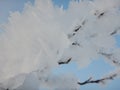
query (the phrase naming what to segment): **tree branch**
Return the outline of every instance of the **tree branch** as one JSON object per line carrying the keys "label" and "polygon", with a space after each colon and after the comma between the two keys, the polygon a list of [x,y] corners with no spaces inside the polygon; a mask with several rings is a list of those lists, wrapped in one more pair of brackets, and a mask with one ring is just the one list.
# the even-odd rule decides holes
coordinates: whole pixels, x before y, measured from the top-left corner
{"label": "tree branch", "polygon": [[111,75],[107,77],[100,79],[96,80],[92,80],[91,76],[88,80],[87,80],[83,82],[78,82],[79,85],[83,85],[91,83],[102,83],[107,80],[113,80],[117,75],[118,74],[114,74],[112,75]]}
{"label": "tree branch", "polygon": [[100,18],[106,13],[103,12],[99,14],[98,17],[99,18]]}
{"label": "tree branch", "polygon": [[117,30],[115,30],[111,33],[110,34],[111,36],[116,34],[117,32]]}
{"label": "tree branch", "polygon": [[81,25],[77,27],[74,31],[75,32],[79,31],[82,26]]}
{"label": "tree branch", "polygon": [[117,34],[117,33],[120,29],[120,27],[116,28],[113,32],[110,33],[111,36]]}
{"label": "tree branch", "polygon": [[76,46],[80,46],[81,45],[77,42],[73,42],[72,45]]}
{"label": "tree branch", "polygon": [[70,58],[66,61],[59,61],[58,63],[59,65],[63,64],[67,64],[71,61],[72,57]]}
{"label": "tree branch", "polygon": [[99,54],[100,54],[112,61],[113,64],[120,66],[120,62],[116,59],[118,58],[115,58],[113,54],[103,53],[105,52],[99,52]]}

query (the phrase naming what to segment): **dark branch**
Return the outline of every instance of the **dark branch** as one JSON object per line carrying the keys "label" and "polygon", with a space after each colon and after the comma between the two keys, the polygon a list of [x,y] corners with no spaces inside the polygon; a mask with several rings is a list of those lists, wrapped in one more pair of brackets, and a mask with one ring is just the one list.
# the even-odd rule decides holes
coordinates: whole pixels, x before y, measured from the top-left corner
{"label": "dark branch", "polygon": [[101,79],[95,80],[90,80],[93,78],[90,78],[87,80],[83,82],[78,82],[79,85],[83,85],[91,83],[101,83],[107,80],[113,80],[117,75],[118,74],[114,74],[112,75]]}
{"label": "dark branch", "polygon": [[102,17],[105,13],[103,12],[99,14],[98,17],[98,18]]}
{"label": "dark branch", "polygon": [[101,18],[105,13],[106,12],[102,12],[100,13],[97,9],[96,12],[93,14],[99,18]]}
{"label": "dark branch", "polygon": [[110,35],[114,35],[117,34],[117,33],[120,29],[120,27],[116,28],[112,33],[111,31]]}
{"label": "dark branch", "polygon": [[62,61],[58,62],[59,65],[64,64],[68,64],[71,60],[73,58],[70,58],[66,61]]}
{"label": "dark branch", "polygon": [[116,60],[112,60],[115,65],[120,65],[120,62]]}
{"label": "dark branch", "polygon": [[73,31],[72,34],[68,34],[68,38],[70,38],[76,35],[77,32],[81,29],[84,24],[85,26],[86,20],[85,20],[80,24],[82,25],[78,25]]}
{"label": "dark branch", "polygon": [[81,25],[85,25],[86,21],[85,19],[82,23],[80,23],[82,24],[78,26],[74,31],[75,32],[79,31],[81,27],[82,29],[82,26]]}
{"label": "dark branch", "polygon": [[110,54],[102,52],[100,52],[98,53],[108,58],[108,59],[112,59],[110,58],[114,55],[110,53]]}
{"label": "dark branch", "polygon": [[81,45],[77,42],[73,42],[72,45],[74,45],[77,46],[75,45],[79,46]]}
{"label": "dark branch", "polygon": [[78,30],[82,27],[80,26],[73,31],[75,32],[80,31]]}
{"label": "dark branch", "polygon": [[116,60],[118,59],[114,57],[113,54],[110,54],[101,52],[98,54],[100,54],[111,60],[113,64],[118,65],[120,66],[120,62]]}
{"label": "dark branch", "polygon": [[88,81],[89,83],[92,78],[91,76],[89,79],[81,83],[82,82],[78,82],[79,85],[83,85],[88,83]]}
{"label": "dark branch", "polygon": [[71,38],[77,34],[75,32],[71,34],[68,34],[68,38]]}
{"label": "dark branch", "polygon": [[117,32],[117,30],[116,30],[111,33],[109,34],[111,35],[115,35]]}

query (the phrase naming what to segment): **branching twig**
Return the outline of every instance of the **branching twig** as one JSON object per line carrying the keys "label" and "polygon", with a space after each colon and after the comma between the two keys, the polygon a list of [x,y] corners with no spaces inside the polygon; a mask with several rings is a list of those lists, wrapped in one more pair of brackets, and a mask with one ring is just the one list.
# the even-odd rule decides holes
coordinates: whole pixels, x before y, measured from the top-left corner
{"label": "branching twig", "polygon": [[113,74],[113,75],[100,79],[96,80],[92,80],[92,78],[90,78],[87,80],[83,82],[78,82],[79,85],[83,85],[91,83],[101,83],[107,80],[113,80],[117,75],[118,74]]}

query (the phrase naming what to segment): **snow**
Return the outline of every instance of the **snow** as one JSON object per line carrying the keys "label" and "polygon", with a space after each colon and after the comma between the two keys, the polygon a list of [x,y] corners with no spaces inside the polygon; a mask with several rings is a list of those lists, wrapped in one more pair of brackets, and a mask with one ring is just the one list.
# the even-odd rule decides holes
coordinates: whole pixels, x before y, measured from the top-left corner
{"label": "snow", "polygon": [[[76,61],[80,68],[88,65],[92,60],[101,57],[100,52],[113,53],[119,62],[120,61],[119,56],[120,52],[116,46],[116,41],[114,35],[111,35],[112,32],[117,29],[117,32],[114,34],[120,34],[119,29],[120,25],[120,14],[119,10],[120,4],[119,0],[98,0],[78,2],[72,1],[71,2],[68,9],[64,10],[61,8],[53,6],[52,2],[47,0],[35,0],[35,4],[33,5],[29,3],[26,4],[24,9],[21,13],[17,11],[10,14],[9,18],[9,22],[3,25],[0,25],[2,30],[4,30],[0,36],[0,86],[6,88],[14,89],[21,85],[27,77],[25,76],[35,73],[38,75],[32,76],[35,80],[36,83],[40,83],[43,86],[53,89],[54,88],[59,88],[55,90],[60,90],[60,83],[65,83],[62,90],[66,90],[71,88],[78,87],[75,83],[76,79],[73,74],[72,76],[68,75],[63,75],[63,78],[59,76],[55,77],[55,76],[48,77],[53,74],[50,73],[52,69],[58,67],[58,60],[66,61],[67,59],[72,57],[72,61]],[[79,31],[73,31],[80,26]],[[77,43],[76,45],[72,45],[72,43]],[[39,81],[36,81],[36,78],[39,78]],[[103,2],[107,2],[107,5]],[[106,59],[108,58],[102,56]],[[29,78],[28,81],[29,83]]]}

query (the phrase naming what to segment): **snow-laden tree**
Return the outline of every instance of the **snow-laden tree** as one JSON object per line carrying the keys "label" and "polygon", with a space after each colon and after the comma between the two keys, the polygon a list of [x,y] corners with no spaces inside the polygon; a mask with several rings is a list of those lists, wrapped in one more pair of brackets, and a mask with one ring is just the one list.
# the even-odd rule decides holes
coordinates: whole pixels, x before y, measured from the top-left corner
{"label": "snow-laden tree", "polygon": [[[41,88],[47,88],[50,90],[78,90],[80,85],[84,85],[90,83],[103,83],[108,80],[111,80],[115,78],[120,76],[120,48],[116,44],[117,42],[115,38],[116,35],[120,35],[120,0],[83,0],[79,2],[75,1],[71,1],[67,10],[62,10],[64,9],[53,5],[52,1],[48,0],[35,0],[34,6],[30,3],[26,4],[24,9],[21,13],[16,11],[10,14],[8,23],[0,25],[0,29],[3,30],[0,34],[0,90],[14,90],[12,89],[21,90],[27,90],[28,88],[26,87],[29,83],[29,89],[30,90],[37,90]],[[70,74],[66,74],[62,76],[54,76],[51,74],[51,70],[63,64],[69,64],[69,62],[75,62],[78,64],[79,68],[84,67],[94,60],[100,58],[98,57],[102,57],[106,60],[112,65],[116,66],[116,70],[112,72],[104,77],[97,80],[90,78],[84,82],[80,82],[74,75],[74,73]]]}

